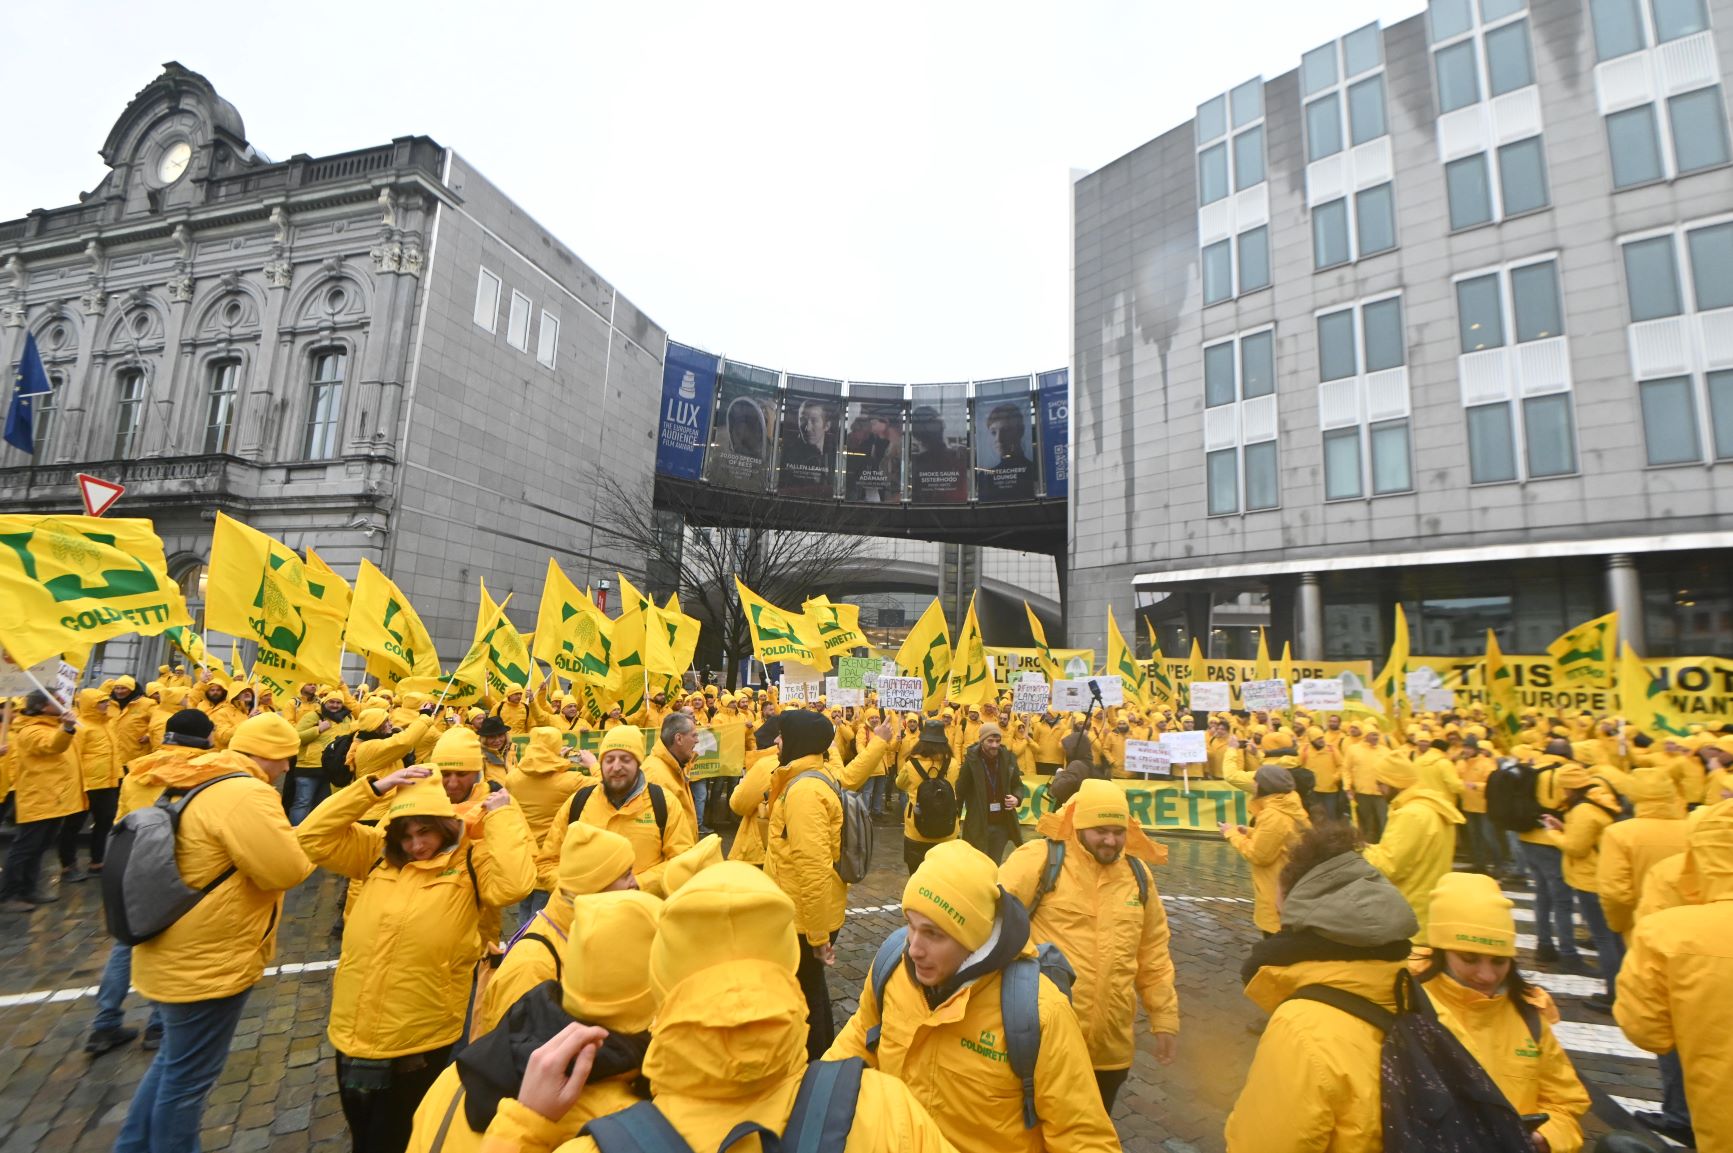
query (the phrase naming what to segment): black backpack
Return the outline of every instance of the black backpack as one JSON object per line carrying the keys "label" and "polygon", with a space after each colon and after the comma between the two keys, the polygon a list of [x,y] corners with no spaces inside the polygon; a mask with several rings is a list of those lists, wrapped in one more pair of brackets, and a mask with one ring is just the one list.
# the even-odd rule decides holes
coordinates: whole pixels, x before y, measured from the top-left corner
{"label": "black backpack", "polygon": [[1383,1148],[1418,1153],[1531,1153],[1533,1147],[1521,1116],[1478,1062],[1442,1023],[1413,975],[1404,968],[1395,979],[1396,1013],[1368,999],[1333,986],[1314,984],[1301,987],[1286,999],[1318,1001],[1356,1017],[1383,1033],[1380,1075]]}
{"label": "black backpack", "polygon": [[1541,827],[1541,817],[1546,811],[1539,802],[1539,787],[1543,773],[1551,773],[1551,769],[1540,769],[1526,762],[1506,761],[1494,770],[1486,782],[1487,815],[1493,824],[1502,829],[1519,833],[1529,832]]}
{"label": "black backpack", "polygon": [[955,789],[947,777],[943,766],[930,775],[924,770],[919,760],[911,759],[909,763],[920,779],[912,798],[915,831],[922,836],[938,840],[949,839],[957,833],[958,804]]}
{"label": "black backpack", "polygon": [[353,775],[347,763],[347,754],[355,735],[351,732],[336,737],[323,748],[320,755],[320,764],[321,770],[327,781],[333,789],[340,789],[352,781]]}
{"label": "black backpack", "polygon": [[[779,1134],[759,1124],[743,1120],[726,1134],[717,1151],[723,1153],[749,1135],[758,1134],[764,1153],[830,1153],[844,1149],[855,1116],[864,1064],[858,1057],[837,1061],[818,1061],[807,1065],[783,1133]],[[642,1102],[622,1111],[590,1120],[579,1133],[592,1137],[601,1153],[693,1153],[692,1148],[652,1102]]]}

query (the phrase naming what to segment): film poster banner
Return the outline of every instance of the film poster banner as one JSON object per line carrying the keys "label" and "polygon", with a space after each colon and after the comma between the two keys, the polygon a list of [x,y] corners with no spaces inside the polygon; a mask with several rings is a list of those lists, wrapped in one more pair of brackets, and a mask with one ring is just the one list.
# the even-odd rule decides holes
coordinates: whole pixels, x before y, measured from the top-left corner
{"label": "film poster banner", "polygon": [[[1030,673],[1045,680],[1037,648],[1028,648],[985,646],[985,652],[992,661],[997,681],[1001,688],[1008,688]],[[1050,651],[1065,679],[1086,679],[1095,667],[1096,650],[1092,649],[1068,649],[1055,648]]]}
{"label": "film poster banner", "polygon": [[781,496],[833,499],[835,470],[841,434],[842,399],[834,395],[800,391],[793,386],[799,378],[792,378],[784,397],[777,490]]}
{"label": "film poster banner", "polygon": [[855,401],[849,405],[850,416],[844,442],[845,470],[845,500],[860,503],[889,504],[900,503],[903,497],[904,407],[902,401]]}
{"label": "film poster banner", "polygon": [[1050,498],[1068,496],[1069,458],[1069,382],[1067,368],[1039,374],[1037,378],[1042,454],[1045,473],[1045,493]]}
{"label": "film poster banner", "polygon": [[702,476],[705,450],[709,440],[711,415],[714,407],[720,358],[682,344],[668,343],[666,353],[656,463],[657,474],[688,480],[698,480]]}
{"label": "film poster banner", "polygon": [[777,374],[772,371],[725,361],[721,370],[713,442],[707,457],[707,478],[712,484],[743,491],[761,492],[767,489],[778,399]]}
{"label": "film poster banner", "polygon": [[[1325,662],[1293,661],[1292,672],[1293,681],[1313,679],[1333,679],[1342,681],[1344,698],[1367,704],[1376,700],[1371,685],[1373,675],[1371,661]],[[1240,698],[1240,689],[1246,682],[1256,680],[1256,662],[1212,658],[1205,661],[1208,681],[1225,683],[1230,687],[1231,705],[1213,711],[1244,708]],[[1188,659],[1164,659],[1164,666],[1176,689],[1190,685],[1191,667]]]}
{"label": "film poster banner", "polygon": [[[1711,724],[1733,721],[1733,660],[1713,657],[1684,657],[1642,662],[1651,677],[1650,704],[1674,722]],[[1513,672],[1520,708],[1546,713],[1588,711],[1610,715],[1618,710],[1616,690],[1564,683],[1551,656],[1505,654],[1504,662]],[[1438,673],[1439,687],[1453,690],[1457,708],[1488,704],[1481,658],[1414,657],[1406,664],[1410,673],[1422,665]]]}
{"label": "film poster banner", "polygon": [[[1131,816],[1149,834],[1195,833],[1219,837],[1218,824],[1224,821],[1233,824],[1248,824],[1250,795],[1218,780],[1170,780],[1155,778],[1145,780],[1119,779],[1111,782],[1125,791]],[[1023,804],[1019,808],[1019,822],[1031,828],[1038,818],[1057,807],[1046,798],[1051,776],[1027,774],[1022,777]]]}
{"label": "film poster banner", "polygon": [[963,385],[951,386],[946,393],[915,401],[910,417],[909,450],[910,500],[914,503],[937,504],[963,503],[969,500],[969,402]]}
{"label": "film poster banner", "polygon": [[975,405],[975,463],[977,500],[986,503],[1033,501],[1036,495],[1037,470],[1034,456],[1031,401],[1025,396],[990,399],[977,398]]}

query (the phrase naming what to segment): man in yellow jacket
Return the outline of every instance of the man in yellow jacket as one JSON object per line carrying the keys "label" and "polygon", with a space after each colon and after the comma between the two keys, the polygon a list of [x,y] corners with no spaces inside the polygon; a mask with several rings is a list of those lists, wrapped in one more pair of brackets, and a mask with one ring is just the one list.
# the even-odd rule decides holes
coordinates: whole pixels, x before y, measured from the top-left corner
{"label": "man in yellow jacket", "polygon": [[36,906],[58,900],[40,873],[41,856],[54,841],[64,819],[81,817],[87,807],[84,782],[73,743],[79,722],[43,691],[34,689],[25,699],[20,715],[14,718],[9,737],[13,762],[14,819],[17,829],[0,878],[0,913],[30,913]]}
{"label": "man in yellow jacket", "polygon": [[153,746],[151,735],[151,719],[156,703],[140,690],[136,681],[129,674],[115,678],[109,692],[113,710],[109,721],[117,758],[122,764],[151,750]]}
{"label": "man in yellow jacket", "polygon": [[183,809],[176,835],[176,865],[185,882],[196,889],[216,883],[198,904],[160,934],[134,947],[134,979],[141,994],[161,1007],[165,1025],[161,1049],[140,1082],[115,1145],[116,1153],[182,1153],[196,1148],[205,1099],[221,1073],[248,994],[273,955],[284,892],[303,881],[313,868],[287,821],[276,785],[300,747],[295,728],[272,712],[243,721],[233,730],[227,750],[158,769],[169,789],[185,790],[208,781],[214,782]]}
{"label": "man in yellow jacket", "polygon": [[[569,804],[570,798],[582,784],[596,784],[596,778],[580,772],[567,755],[561,733],[555,728],[538,726],[532,730],[524,753],[503,784],[523,813],[528,826],[532,845],[538,848],[542,845],[559,809]],[[520,907],[520,920],[527,920],[546,904],[554,880],[539,869],[537,887]]]}
{"label": "man in yellow jacket", "polygon": [[579,787],[571,802],[557,809],[537,855],[538,873],[557,863],[568,825],[579,821],[616,832],[632,843],[635,851],[635,873],[639,888],[658,896],[662,894],[661,877],[667,862],[693,845],[697,838],[683,807],[661,787],[649,781],[641,767],[645,734],[633,726],[618,726],[607,731],[599,750],[600,785]]}
{"label": "man in yellow jacket", "polygon": [[1220,823],[1219,827],[1225,839],[1252,866],[1254,893],[1254,924],[1266,936],[1271,936],[1280,930],[1278,879],[1293,843],[1312,822],[1297,793],[1292,771],[1280,765],[1264,764],[1254,776],[1256,796],[1252,803],[1254,825],[1250,827]]}
{"label": "man in yellow jacket", "polygon": [[1093,1079],[1090,1054],[1076,1016],[1062,994],[1044,975],[1035,977],[1032,1013],[1039,1027],[1040,1044],[1033,1072],[1033,1102],[1025,1102],[1024,1088],[1014,1070],[1001,994],[1010,966],[1033,966],[1036,952],[1024,906],[1001,891],[992,859],[961,840],[935,845],[904,887],[903,910],[908,923],[905,946],[884,983],[882,1004],[870,973],[860,995],[859,1008],[825,1055],[826,1059],[857,1057],[903,1081],[961,1153],[1071,1153],[1122,1148]]}
{"label": "man in yellow jacket", "polygon": [[[1158,1063],[1167,1066],[1176,1058],[1179,1015],[1167,919],[1150,871],[1167,860],[1166,848],[1154,844],[1130,818],[1126,793],[1112,782],[1088,778],[1061,812],[1044,815],[1038,825],[1040,837],[1017,848],[999,870],[999,884],[1030,910],[1032,941],[1057,945],[1077,971],[1071,1002],[1081,1025],[1104,1106],[1109,1110],[1129,1073],[1134,1054],[1134,1029],[1139,1000],[1145,1009]],[[1051,876],[1055,856],[1059,862],[1058,877]]]}
{"label": "man in yellow jacket", "polygon": [[1439,878],[1452,869],[1457,829],[1466,819],[1447,797],[1422,787],[1413,762],[1390,756],[1377,762],[1377,774],[1381,790],[1388,801],[1390,816],[1380,842],[1366,847],[1365,859],[1392,881],[1408,901],[1418,921],[1415,942],[1423,942],[1431,894]]}

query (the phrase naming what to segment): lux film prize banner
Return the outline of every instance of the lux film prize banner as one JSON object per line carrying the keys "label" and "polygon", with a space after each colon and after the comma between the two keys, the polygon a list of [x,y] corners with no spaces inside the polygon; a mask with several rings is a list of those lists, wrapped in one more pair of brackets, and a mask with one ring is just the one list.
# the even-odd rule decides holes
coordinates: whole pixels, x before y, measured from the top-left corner
{"label": "lux film prize banner", "polygon": [[688,480],[698,480],[702,474],[704,454],[709,438],[712,411],[714,407],[719,358],[691,347],[670,342],[667,346],[656,457],[657,474]]}
{"label": "lux film prize banner", "polygon": [[[1222,781],[1193,779],[1188,782],[1155,778],[1144,780],[1118,779],[1111,782],[1125,792],[1132,819],[1151,834],[1200,834],[1217,837],[1219,823],[1248,824],[1250,795]],[[1052,776],[1029,774],[1022,776],[1022,803],[1019,809],[1019,823],[1032,827],[1038,818],[1056,807],[1046,796]]]}

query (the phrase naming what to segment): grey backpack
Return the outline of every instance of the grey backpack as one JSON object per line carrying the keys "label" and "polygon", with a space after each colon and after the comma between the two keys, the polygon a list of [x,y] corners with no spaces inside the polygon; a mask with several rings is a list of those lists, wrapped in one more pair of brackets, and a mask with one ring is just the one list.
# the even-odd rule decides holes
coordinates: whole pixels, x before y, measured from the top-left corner
{"label": "grey backpack", "polygon": [[237,871],[233,863],[202,888],[187,886],[176,864],[175,849],[179,820],[188,803],[210,785],[229,779],[249,777],[238,771],[216,777],[184,790],[166,790],[154,805],[134,810],[115,825],[108,842],[107,859],[102,875],[102,894],[108,931],[118,941],[132,947],[160,935]]}
{"label": "grey backpack", "polygon": [[837,795],[843,814],[840,855],[833,867],[843,881],[850,884],[862,882],[871,867],[874,831],[871,811],[865,799],[860,793],[842,789],[829,775],[817,770],[807,770],[796,775],[785,788],[785,792],[802,779],[811,778],[822,781]]}

